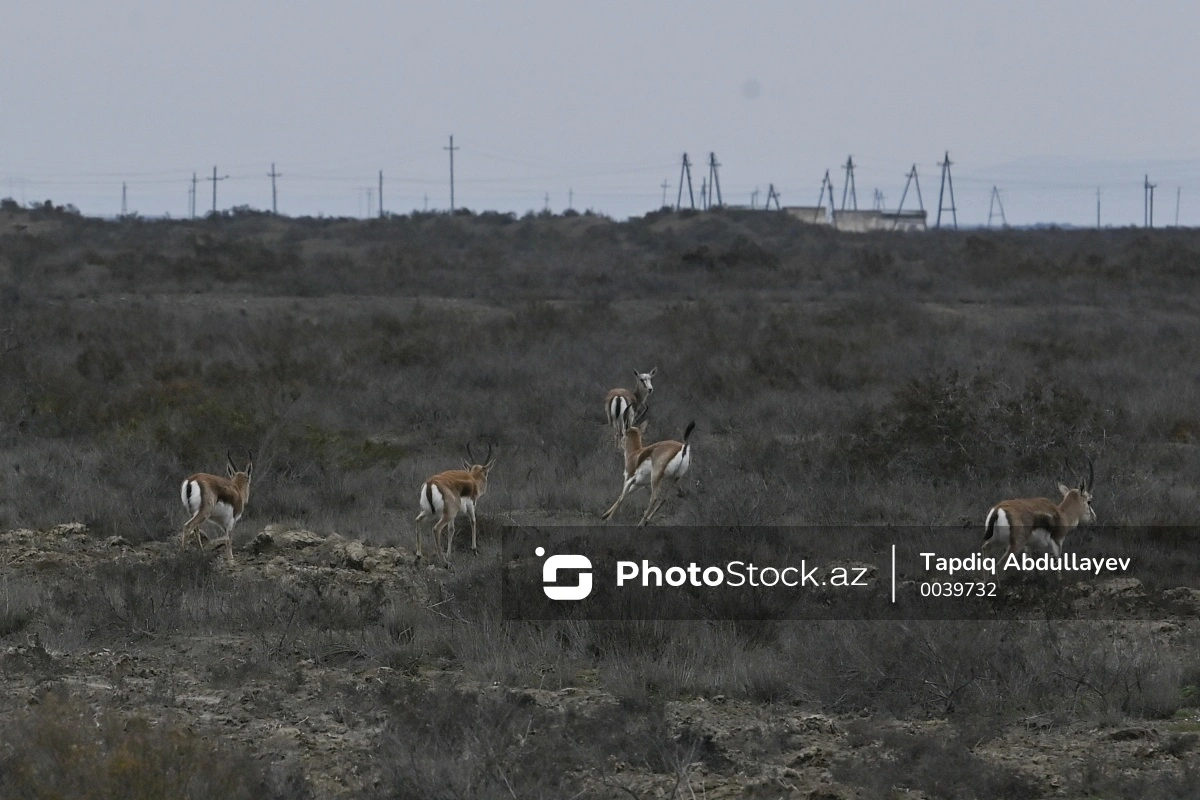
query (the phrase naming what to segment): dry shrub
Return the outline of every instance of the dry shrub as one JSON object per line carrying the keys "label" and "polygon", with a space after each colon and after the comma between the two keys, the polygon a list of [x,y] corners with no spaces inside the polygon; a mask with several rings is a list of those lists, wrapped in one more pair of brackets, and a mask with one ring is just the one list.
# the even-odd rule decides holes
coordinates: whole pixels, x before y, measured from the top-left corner
{"label": "dry shrub", "polygon": [[229,799],[302,798],[310,796],[302,778],[296,773],[272,775],[244,751],[237,750],[229,743],[197,734],[167,722],[101,712],[97,714],[53,692],[0,731],[0,796],[13,799],[46,800],[68,797],[78,800],[161,800],[168,797],[201,800],[217,797]]}
{"label": "dry shrub", "polygon": [[849,733],[852,740],[860,743],[877,742],[877,757],[866,759],[860,751],[852,758],[843,758],[835,763],[833,774],[838,780],[864,789],[873,797],[902,796],[909,792],[920,791],[926,797],[941,800],[1028,800],[1046,795],[1050,787],[1042,788],[1036,780],[1011,767],[990,762],[974,754],[962,740],[950,732],[933,733],[882,728],[871,721],[852,723]]}
{"label": "dry shrub", "polygon": [[849,455],[857,464],[899,475],[913,474],[951,480],[967,473],[992,479],[1010,474],[1060,469],[1065,456],[1096,452],[1104,434],[1105,418],[1100,408],[1087,396],[1068,387],[1030,382],[1013,389],[984,374],[967,380],[954,371],[912,379],[895,390],[886,405],[862,414]]}

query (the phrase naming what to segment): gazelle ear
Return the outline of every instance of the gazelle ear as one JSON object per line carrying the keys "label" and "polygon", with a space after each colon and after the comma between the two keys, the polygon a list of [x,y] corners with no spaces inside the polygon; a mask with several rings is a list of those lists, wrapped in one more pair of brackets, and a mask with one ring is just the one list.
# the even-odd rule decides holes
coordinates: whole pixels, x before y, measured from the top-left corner
{"label": "gazelle ear", "polygon": [[1059,491],[1065,496],[1072,490],[1064,484],[1060,483],[1059,482],[1058,487]]}
{"label": "gazelle ear", "polygon": [[654,377],[657,371],[657,367],[656,366],[648,373],[650,377]]}

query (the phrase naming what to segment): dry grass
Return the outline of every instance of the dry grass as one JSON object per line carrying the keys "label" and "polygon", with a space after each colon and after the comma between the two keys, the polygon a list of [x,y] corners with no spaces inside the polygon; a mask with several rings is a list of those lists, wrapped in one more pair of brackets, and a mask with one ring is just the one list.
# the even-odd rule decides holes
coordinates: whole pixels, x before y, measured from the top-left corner
{"label": "dry grass", "polygon": [[[1186,230],[841,236],[768,214],[658,214],[621,224],[591,216],[418,215],[379,221],[283,220],[246,212],[198,222],[100,222],[40,208],[37,233],[0,233],[0,313],[19,335],[0,357],[0,529],[76,520],[135,543],[169,539],[183,522],[177,482],[189,472],[220,470],[226,450],[256,450],[255,482],[237,540],[280,520],[377,544],[411,545],[416,490],[425,476],[459,464],[468,442],[492,442],[500,459],[479,509],[484,553],[493,553],[502,523],[526,513],[592,522],[620,490],[620,463],[603,424],[602,396],[635,366],[658,364],[651,437],[676,437],[696,418],[694,469],[663,511],[663,524],[977,523],[998,498],[1052,493],[1068,458],[1096,457],[1097,510],[1105,524],[1192,524],[1200,479],[1190,365],[1200,360],[1194,281],[1200,273],[1200,237]],[[466,562],[450,577],[412,577],[430,603],[413,604],[364,586],[331,593],[318,579],[281,583],[217,570],[204,557],[189,554],[108,566],[72,580],[38,586],[0,570],[0,641],[16,642],[38,631],[64,650],[115,647],[176,635],[240,637],[255,644],[251,660],[207,666],[212,686],[289,678],[297,663],[387,666],[409,681],[436,667],[478,682],[552,689],[589,684],[625,701],[603,721],[563,721],[505,698],[465,697],[440,688],[380,702],[390,720],[380,751],[394,763],[382,793],[394,796],[562,796],[567,777],[547,773],[536,760],[560,757],[582,773],[637,756],[655,774],[674,774],[685,758],[719,760],[700,739],[657,723],[664,701],[719,694],[760,703],[803,703],[834,711],[972,720],[1036,713],[1056,721],[1166,716],[1195,702],[1196,641],[1190,632],[1168,646],[1151,634],[1114,627],[1020,623],[829,624],[663,623],[503,623],[487,558]],[[883,743],[927,796],[1037,796],[1020,775],[979,769],[978,757],[950,742],[893,741]],[[73,740],[60,710],[38,722],[86,757],[71,781],[110,770],[129,746],[150,748],[137,764],[139,785],[156,786],[159,754],[144,737]],[[232,797],[265,779],[237,760],[210,775]],[[199,773],[210,771],[196,740],[164,738],[160,746]],[[35,752],[24,749],[3,775],[49,787]],[[1122,794],[1126,779],[1097,768],[1080,791]],[[559,729],[575,749],[548,755],[528,726]],[[26,655],[3,659],[5,672],[53,675],[54,667]],[[878,789],[895,776],[847,771],[847,779]],[[588,737],[598,729],[636,731],[628,742]]]}

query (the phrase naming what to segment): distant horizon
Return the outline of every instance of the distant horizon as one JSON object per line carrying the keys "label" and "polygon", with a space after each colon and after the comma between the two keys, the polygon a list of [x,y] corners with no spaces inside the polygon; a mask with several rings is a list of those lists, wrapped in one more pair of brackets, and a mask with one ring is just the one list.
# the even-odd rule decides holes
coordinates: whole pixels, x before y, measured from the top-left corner
{"label": "distant horizon", "polygon": [[277,171],[278,210],[290,215],[366,216],[378,207],[378,173],[384,173],[383,208],[396,212],[450,207],[450,155],[454,156],[455,206],[517,212],[590,208],[618,220],[644,214],[677,197],[683,152],[689,154],[697,203],[714,153],[724,203],[763,202],[772,184],[784,205],[812,205],[828,170],[838,207],[847,195],[845,163],[853,156],[857,207],[896,206],[915,163],[926,210],[937,213],[941,161],[948,151],[960,224],[985,225],[994,186],[1010,224],[1092,225],[1099,191],[1102,224],[1140,225],[1144,218],[1144,181],[1156,184],[1156,223],[1200,223],[1200,86],[1185,77],[1200,72],[1200,19],[1192,2],[1167,0],[1133,8],[1110,0],[1015,1],[992,3],[767,0],[749,5],[710,0],[568,4],[539,0],[485,6],[460,0],[308,6],[269,0],[181,5],[139,0],[113,0],[63,11],[52,4],[11,4],[0,13],[0,45],[7,57],[0,101],[9,123],[0,135],[0,192],[24,202],[52,198],[91,215],[118,214],[125,182],[127,210],[149,215],[187,216],[194,172],[197,210],[210,207],[213,169],[219,171],[218,206],[272,208],[271,170]]}
{"label": "distant horizon", "polygon": [[[512,217],[514,221],[532,218],[567,218],[568,213],[580,216],[594,216],[619,224],[662,213],[705,213],[710,212],[783,213],[779,210],[730,204],[706,209],[666,206],[640,214],[617,218],[594,209],[532,210],[521,212],[460,207],[452,213],[476,216],[495,214]],[[212,209],[198,212],[194,218],[188,215],[160,214],[145,214],[135,211],[124,214],[89,214],[70,203],[55,202],[53,198],[22,203],[14,198],[0,196],[0,202],[14,202],[21,211],[36,212],[42,210],[42,204],[49,201],[54,208],[109,222],[119,222],[126,218],[150,221],[204,221],[213,216]],[[959,222],[956,230],[1038,230],[1051,229],[1074,230],[1105,230],[1148,229],[1143,225],[1135,223],[1090,225],[1048,222],[1003,225]],[[284,220],[326,220],[367,222],[380,219],[379,213],[370,216],[322,214],[289,214],[246,205],[216,210],[217,217],[247,213],[274,216]],[[385,209],[382,219],[412,217],[418,215],[452,215],[449,209],[394,211]],[[1152,229],[1194,229],[1195,225],[1160,224],[1156,222]],[[929,216],[929,209],[925,209],[928,231],[938,230]],[[941,226],[941,230],[954,231],[954,223],[947,222]],[[896,209],[881,209],[883,213],[895,213]],[[809,206],[783,206],[784,210],[791,208]],[[799,224],[812,224],[798,219]],[[860,207],[859,211],[872,211]]]}

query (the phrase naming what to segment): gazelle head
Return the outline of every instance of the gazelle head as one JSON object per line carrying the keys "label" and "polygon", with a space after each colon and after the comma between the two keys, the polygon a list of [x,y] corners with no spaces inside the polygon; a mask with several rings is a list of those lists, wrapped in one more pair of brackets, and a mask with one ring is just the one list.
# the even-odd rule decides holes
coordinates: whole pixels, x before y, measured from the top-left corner
{"label": "gazelle head", "polygon": [[1092,491],[1094,479],[1094,465],[1092,459],[1088,457],[1088,477],[1081,480],[1078,488],[1071,488],[1061,483],[1057,486],[1063,496],[1062,507],[1072,506],[1078,510],[1080,523],[1092,523],[1096,521],[1097,516],[1092,505],[1093,495]]}
{"label": "gazelle head", "polygon": [[635,370],[634,372],[637,383],[637,394],[643,398],[648,397],[653,391],[653,387],[652,380],[657,370],[656,366],[648,372],[639,373]]}
{"label": "gazelle head", "polygon": [[641,449],[642,442],[648,427],[648,422],[649,404],[643,404],[636,413],[631,424],[624,430],[623,437],[626,449]]}
{"label": "gazelle head", "polygon": [[250,484],[253,467],[253,453],[248,451],[246,466],[239,470],[232,458],[231,452],[227,452],[227,475],[239,488],[248,489]]}
{"label": "gazelle head", "polygon": [[492,456],[492,446],[489,442],[487,453],[482,463],[475,463],[476,459],[468,442],[467,449],[469,459],[463,461],[464,469],[472,475],[479,487],[479,495],[482,496],[485,492],[489,473],[496,461]]}

